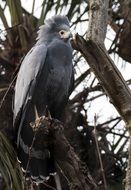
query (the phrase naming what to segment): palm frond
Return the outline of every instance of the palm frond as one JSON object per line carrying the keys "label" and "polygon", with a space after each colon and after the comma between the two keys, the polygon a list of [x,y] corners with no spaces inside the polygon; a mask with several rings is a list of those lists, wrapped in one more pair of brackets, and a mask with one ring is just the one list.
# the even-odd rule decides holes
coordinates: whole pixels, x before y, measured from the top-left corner
{"label": "palm frond", "polygon": [[17,159],[15,151],[13,147],[5,135],[1,132],[0,133],[0,170],[1,176],[4,181],[5,187],[5,189],[12,190],[23,190],[23,178],[21,169],[18,162],[17,163]]}

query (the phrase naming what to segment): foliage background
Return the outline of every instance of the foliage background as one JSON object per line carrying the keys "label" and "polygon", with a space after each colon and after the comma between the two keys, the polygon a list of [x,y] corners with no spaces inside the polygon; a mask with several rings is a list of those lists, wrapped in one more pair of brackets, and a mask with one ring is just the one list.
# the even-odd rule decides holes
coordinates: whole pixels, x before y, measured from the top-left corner
{"label": "foliage background", "polygon": [[[98,152],[96,147],[95,136],[97,137],[102,159],[107,185],[109,190],[113,190],[122,189],[123,180],[125,176],[128,155],[127,151],[128,135],[126,130],[123,126],[124,124],[115,109],[110,102],[104,91],[102,86],[96,78],[82,56],[78,52],[74,51],[74,57],[73,61],[75,73],[75,87],[68,104],[64,115],[65,131],[66,136],[72,146],[74,147],[75,151],[82,161],[86,164],[99,187],[103,190],[103,179],[98,156]],[[10,85],[13,80],[15,80],[22,58],[32,46],[35,41],[37,31],[40,25],[43,24],[45,19],[57,14],[66,14],[71,22],[71,30],[76,33],[86,36],[88,28],[88,0],[60,0],[56,1],[38,0],[27,1],[19,0],[0,0],[0,7],[1,28],[0,33],[0,98],[1,102],[0,107],[1,111],[0,118],[0,129],[2,133],[6,131],[7,136],[11,138],[12,116],[12,99],[15,82]],[[130,87],[131,81],[130,74],[131,64],[131,49],[130,37],[131,29],[131,1],[121,0],[112,0],[108,11],[109,15],[107,33],[105,45],[108,50],[108,52],[124,76],[127,83]],[[14,190],[19,188],[14,186],[12,177],[8,179],[8,174],[4,173],[5,171],[1,166],[0,169],[2,175],[0,181],[0,189],[9,188],[4,184],[5,179],[7,186],[12,184]],[[95,113],[97,118],[96,125],[97,133],[94,133],[94,119]],[[2,161],[2,157],[4,153],[2,147],[0,150],[0,161]],[[0,137],[1,141],[7,142],[7,140]],[[10,156],[10,147],[6,151]],[[21,176],[20,170],[18,165],[19,176]],[[10,168],[10,166],[7,161],[7,166]],[[9,172],[13,173],[11,169]]]}

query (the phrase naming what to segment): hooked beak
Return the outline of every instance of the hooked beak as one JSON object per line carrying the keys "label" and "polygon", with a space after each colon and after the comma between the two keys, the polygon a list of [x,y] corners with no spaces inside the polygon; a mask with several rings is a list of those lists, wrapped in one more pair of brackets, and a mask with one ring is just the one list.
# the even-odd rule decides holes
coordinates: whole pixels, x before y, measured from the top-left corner
{"label": "hooked beak", "polygon": [[74,37],[73,36],[71,32],[72,31],[66,31],[64,35],[61,37],[66,40],[67,39]]}
{"label": "hooked beak", "polygon": [[73,36],[74,35],[70,32],[69,38],[72,38]]}

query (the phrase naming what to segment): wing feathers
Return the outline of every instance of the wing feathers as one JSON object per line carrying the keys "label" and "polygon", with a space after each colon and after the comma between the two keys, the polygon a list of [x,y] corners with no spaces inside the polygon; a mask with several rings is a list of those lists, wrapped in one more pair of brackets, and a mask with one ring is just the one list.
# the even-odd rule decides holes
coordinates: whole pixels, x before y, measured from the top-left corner
{"label": "wing feathers", "polygon": [[35,86],[37,81],[36,80],[37,77],[41,71],[44,64],[47,52],[47,47],[44,45],[39,45],[35,46],[34,46],[25,57],[20,68],[19,74],[18,75],[16,84],[15,89],[15,93],[14,112],[14,122],[17,116],[17,115],[22,108],[22,107],[26,105],[28,101],[28,99],[31,99],[34,89]]}

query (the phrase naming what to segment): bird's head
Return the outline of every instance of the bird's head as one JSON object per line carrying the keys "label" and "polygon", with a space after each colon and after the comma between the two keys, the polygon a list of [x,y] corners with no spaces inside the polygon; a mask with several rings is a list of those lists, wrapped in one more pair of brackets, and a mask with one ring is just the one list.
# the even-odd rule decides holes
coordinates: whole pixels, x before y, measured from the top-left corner
{"label": "bird's head", "polygon": [[47,20],[46,20],[44,25],[40,27],[40,30],[38,32],[38,36],[37,40],[40,42],[44,42],[45,41],[49,42],[56,39],[60,39],[64,41],[68,41],[72,36],[70,29],[69,21],[67,17],[66,16],[56,15],[58,16],[53,16],[53,17]]}

